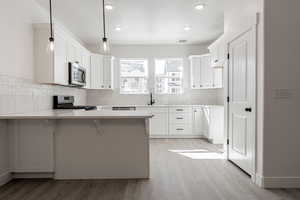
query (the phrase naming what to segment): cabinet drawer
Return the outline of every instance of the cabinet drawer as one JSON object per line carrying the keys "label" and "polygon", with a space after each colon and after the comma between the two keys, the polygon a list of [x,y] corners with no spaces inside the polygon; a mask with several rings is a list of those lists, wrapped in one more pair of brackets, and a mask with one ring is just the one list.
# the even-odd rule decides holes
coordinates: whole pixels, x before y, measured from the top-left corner
{"label": "cabinet drawer", "polygon": [[171,124],[170,127],[170,135],[192,135],[191,130],[191,126],[188,124]]}
{"label": "cabinet drawer", "polygon": [[169,113],[187,113],[191,112],[191,107],[185,107],[181,106],[183,107],[170,107],[169,111],[171,112]]}
{"label": "cabinet drawer", "polygon": [[187,124],[192,123],[192,115],[189,113],[172,113],[172,115],[171,113],[169,117],[170,123],[171,124]]}

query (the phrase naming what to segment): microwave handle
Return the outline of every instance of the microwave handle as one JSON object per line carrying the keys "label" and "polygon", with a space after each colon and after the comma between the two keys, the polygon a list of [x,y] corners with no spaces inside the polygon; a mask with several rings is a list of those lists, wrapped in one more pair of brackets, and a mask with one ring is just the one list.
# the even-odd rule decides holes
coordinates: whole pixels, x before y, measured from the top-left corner
{"label": "microwave handle", "polygon": [[86,73],[87,72],[83,71],[82,76],[83,83],[86,83]]}

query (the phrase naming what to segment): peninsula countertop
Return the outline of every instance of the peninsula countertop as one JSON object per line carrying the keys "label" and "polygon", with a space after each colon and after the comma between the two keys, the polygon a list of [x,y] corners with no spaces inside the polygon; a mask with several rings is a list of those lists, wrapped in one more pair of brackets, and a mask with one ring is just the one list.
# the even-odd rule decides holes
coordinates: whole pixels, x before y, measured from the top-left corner
{"label": "peninsula countertop", "polygon": [[33,112],[28,113],[12,114],[0,115],[0,120],[26,119],[124,119],[128,118],[135,119],[144,118],[144,119],[148,118],[152,118],[154,116],[150,113],[145,111],[122,111],[100,110],[94,110],[90,111],[80,110],[49,110],[45,111]]}

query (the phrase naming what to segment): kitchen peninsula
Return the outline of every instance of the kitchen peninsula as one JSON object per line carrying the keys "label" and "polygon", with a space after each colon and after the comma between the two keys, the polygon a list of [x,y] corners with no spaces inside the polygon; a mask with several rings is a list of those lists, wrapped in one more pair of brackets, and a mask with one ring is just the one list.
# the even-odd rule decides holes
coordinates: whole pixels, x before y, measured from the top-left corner
{"label": "kitchen peninsula", "polygon": [[57,111],[48,111],[32,113],[5,115],[0,115],[1,131],[8,131],[10,139],[10,153],[12,174],[16,177],[31,178],[77,179],[96,179],[119,178],[149,178],[149,119],[153,116],[149,113],[140,111],[105,111],[101,110],[87,111],[79,110],[75,111],[71,110],[61,110]]}

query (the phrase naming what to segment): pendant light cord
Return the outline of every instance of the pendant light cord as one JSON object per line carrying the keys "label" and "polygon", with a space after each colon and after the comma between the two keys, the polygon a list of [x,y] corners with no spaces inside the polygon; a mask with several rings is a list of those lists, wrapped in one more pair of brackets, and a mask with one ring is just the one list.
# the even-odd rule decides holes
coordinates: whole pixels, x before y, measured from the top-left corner
{"label": "pendant light cord", "polygon": [[106,31],[105,16],[105,0],[102,1],[103,5],[102,4],[103,13],[102,11],[103,17],[103,26],[104,38],[106,38]]}
{"label": "pendant light cord", "polygon": [[50,12],[50,34],[52,39],[53,37],[53,20],[52,17],[53,19],[52,12],[52,0],[49,0]]}

